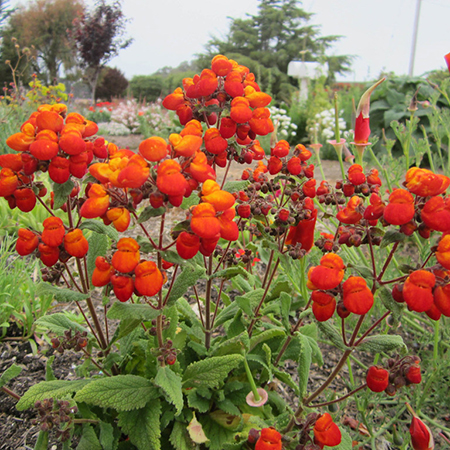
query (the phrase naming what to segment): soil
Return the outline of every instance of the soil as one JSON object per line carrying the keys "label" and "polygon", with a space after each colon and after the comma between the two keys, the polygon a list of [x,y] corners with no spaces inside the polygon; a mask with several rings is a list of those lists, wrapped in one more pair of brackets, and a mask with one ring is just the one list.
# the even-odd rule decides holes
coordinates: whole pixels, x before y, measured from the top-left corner
{"label": "soil", "polygon": [[[7,388],[19,395],[23,394],[32,386],[45,379],[46,364],[49,357],[53,355],[54,351],[48,344],[41,340],[37,355],[33,354],[31,346],[28,342],[22,342],[19,338],[15,339],[12,327],[7,339],[0,342],[0,374],[13,364],[19,365],[22,369],[21,374],[7,384]],[[26,450],[33,449],[39,432],[39,426],[32,423],[36,415],[36,410],[27,410],[19,412],[15,408],[16,400],[11,397],[0,392],[0,450]],[[81,355],[67,350],[63,355],[58,354],[53,364],[54,373],[57,379],[76,379],[75,368],[82,363]],[[312,388],[322,382],[326,377],[338,360],[338,355],[328,350],[325,365],[319,369],[313,367],[313,372],[311,378]],[[143,138],[138,134],[125,137],[111,137],[111,141],[124,148],[136,149]],[[339,165],[338,161],[322,161],[323,168],[327,178],[331,183],[341,178]],[[335,389],[344,391],[347,377],[345,368],[336,381]],[[244,166],[235,165],[230,174],[230,179],[239,179]],[[54,433],[50,433],[49,449],[56,450],[61,448],[61,444],[57,442]],[[169,222],[179,219],[181,211],[174,208],[165,220]],[[292,392],[279,386],[286,398],[293,397]],[[296,374],[296,369],[293,364],[287,363],[286,369]],[[320,172],[316,168],[317,180],[321,181]]]}

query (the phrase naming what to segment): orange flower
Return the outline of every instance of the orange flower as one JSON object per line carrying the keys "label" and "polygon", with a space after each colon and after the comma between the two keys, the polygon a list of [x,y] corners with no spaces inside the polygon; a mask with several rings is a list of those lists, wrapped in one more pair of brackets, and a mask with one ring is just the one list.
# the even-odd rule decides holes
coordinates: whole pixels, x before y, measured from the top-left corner
{"label": "orange flower", "polygon": [[116,230],[120,232],[124,232],[128,227],[130,223],[130,213],[128,209],[121,207],[117,207],[111,209],[107,211],[106,215],[108,219],[112,222]]}
{"label": "orange flower", "polygon": [[80,210],[80,215],[85,218],[94,218],[99,217],[104,215],[108,209],[109,205],[109,196],[106,191],[101,185],[97,184],[93,184],[89,190],[88,195],[89,198],[84,202]]}
{"label": "orange flower", "polygon": [[288,142],[284,140],[280,140],[275,144],[274,148],[271,148],[271,155],[280,158],[284,157],[288,155],[290,150],[290,146]]}
{"label": "orange flower", "polygon": [[60,184],[64,184],[70,177],[70,171],[69,167],[70,165],[69,160],[63,157],[56,156],[52,159],[48,168],[48,172],[51,179],[56,183]]}
{"label": "orange flower", "polygon": [[309,206],[305,200],[306,209],[304,209],[311,211],[311,215],[309,217],[302,220],[295,226],[291,226],[287,237],[285,241],[286,245],[291,245],[295,246],[297,243],[301,243],[301,248],[308,252],[312,247],[314,243],[314,234],[317,217],[317,209],[315,209],[311,199]]}
{"label": "orange flower", "polygon": [[221,135],[224,139],[228,139],[232,137],[236,134],[237,129],[237,125],[235,121],[229,117],[222,117],[220,122],[219,131]]}
{"label": "orange flower", "polygon": [[126,167],[120,171],[118,175],[117,180],[123,187],[132,188],[140,188],[145,182],[150,174],[150,170],[148,164],[141,155],[135,154],[129,160]]}
{"label": "orange flower", "polygon": [[74,229],[66,234],[64,238],[64,247],[67,252],[72,256],[79,258],[81,258],[87,254],[89,247],[87,239],[85,238],[81,229]]}
{"label": "orange flower", "polygon": [[387,387],[389,383],[389,373],[386,369],[375,366],[371,366],[368,371],[366,377],[366,382],[369,389],[373,392],[380,392],[384,391]]}
{"label": "orange flower", "polygon": [[414,311],[419,312],[424,312],[429,310],[433,304],[433,298],[432,289],[434,288],[436,281],[434,273],[424,270],[417,270],[409,275],[403,286],[403,297],[409,308]]}
{"label": "orange flower", "polygon": [[202,200],[212,205],[216,212],[223,211],[230,208],[234,205],[235,201],[235,197],[230,193],[226,191],[221,190],[219,184],[212,180],[207,180],[203,183],[202,190]]}
{"label": "orange flower", "polygon": [[29,150],[30,146],[35,140],[34,134],[31,136],[22,132],[14,134],[7,138],[6,143],[10,148],[16,151],[20,151],[21,152]]}
{"label": "orange flower", "polygon": [[441,265],[447,269],[450,269],[450,234],[446,234],[444,235],[443,235],[438,244],[438,246],[437,250],[435,254],[438,261]]}
{"label": "orange flower", "polygon": [[312,152],[305,147],[305,146],[301,144],[297,144],[295,148],[295,154],[298,154],[298,157],[302,160],[300,161],[304,162],[310,159],[312,155]]}
{"label": "orange flower", "polygon": [[123,273],[127,273],[133,271],[138,264],[140,259],[140,251],[139,253],[140,245],[132,238],[121,238],[117,244],[117,250],[114,254],[111,262],[113,267],[118,271]]}
{"label": "orange flower", "polygon": [[135,269],[135,287],[139,294],[146,296],[153,296],[161,290],[163,283],[163,277],[160,271],[155,263],[151,261],[145,261],[138,264]]}
{"label": "orange flower", "polygon": [[216,74],[212,70],[208,69],[204,69],[201,73],[198,81],[196,85],[196,98],[200,96],[204,96],[205,97],[209,96],[214,93],[218,86],[218,82]]}
{"label": "orange flower", "polygon": [[16,242],[16,250],[19,255],[24,256],[31,254],[37,247],[39,243],[38,235],[27,229],[21,228],[18,231],[18,238]]}
{"label": "orange flower", "polygon": [[316,181],[314,178],[309,180],[303,185],[302,189],[303,193],[306,197],[313,198],[316,196]]}
{"label": "orange flower", "polygon": [[70,155],[77,155],[85,151],[86,147],[86,143],[80,135],[75,133],[67,133],[60,137],[59,141],[59,145],[62,150],[66,153]]}
{"label": "orange flower", "polygon": [[374,185],[381,186],[382,183],[380,177],[379,178],[379,173],[377,169],[371,169],[369,176],[367,178],[367,182],[370,186]]}
{"label": "orange flower", "polygon": [[384,219],[391,225],[402,225],[408,223],[414,216],[415,211],[414,206],[414,198],[409,192],[403,189],[395,189],[390,195],[389,200],[389,204],[385,207],[383,215]]}
{"label": "orange flower", "polygon": [[264,107],[270,104],[272,97],[264,92],[258,91],[252,86],[249,85],[244,88],[244,95],[249,101],[251,108],[257,108]]}
{"label": "orange flower", "polygon": [[363,278],[356,276],[352,276],[343,283],[343,302],[347,310],[355,314],[362,315],[367,313],[372,308],[374,301],[373,295],[366,282]]}
{"label": "orange flower", "polygon": [[270,427],[271,428],[262,428],[260,436],[258,439],[255,446],[255,450],[282,450],[281,434],[274,428]]}
{"label": "orange flower", "polygon": [[5,168],[11,169],[11,170],[16,172],[20,171],[23,167],[22,155],[20,154],[2,154],[4,155],[0,155],[0,167]]}
{"label": "orange flower", "polygon": [[362,166],[358,164],[354,164],[348,168],[348,178],[350,182],[351,183],[356,186],[365,183],[366,179],[365,175],[364,175]]}
{"label": "orange flower", "polygon": [[234,98],[241,98],[244,94],[244,87],[242,83],[242,75],[236,70],[232,70],[227,74],[226,79],[224,83],[224,88],[227,94]]}
{"label": "orange flower", "polygon": [[188,135],[182,136],[179,134],[174,133],[169,136],[169,141],[178,156],[190,157],[194,155],[200,148],[204,140],[199,136],[193,135]]}
{"label": "orange flower", "polygon": [[202,152],[198,152],[192,161],[188,169],[191,176],[198,182],[204,182],[209,179],[214,181],[216,178],[216,174],[214,170],[208,163],[206,155]]}
{"label": "orange flower", "polygon": [[111,275],[111,282],[113,286],[113,291],[117,298],[121,302],[125,302],[130,299],[134,291],[134,284],[132,278],[126,276],[120,275]]}
{"label": "orange flower", "polygon": [[450,184],[450,177],[435,174],[429,170],[416,167],[413,167],[408,170],[405,177],[406,186],[409,191],[415,194],[423,197],[439,195],[446,191]]}
{"label": "orange flower", "polygon": [[40,139],[35,141],[31,144],[29,149],[30,153],[38,159],[43,160],[50,160],[58,155],[59,149],[58,143],[47,139]]}
{"label": "orange flower", "polygon": [[44,220],[43,225],[44,229],[41,238],[44,243],[48,246],[57,247],[62,244],[64,238],[65,232],[63,221],[59,217],[53,216]]}
{"label": "orange flower", "polygon": [[[233,121],[239,124],[245,123],[249,121],[253,116],[253,112],[249,106],[249,101],[243,97],[239,96],[236,96],[231,103],[230,116]],[[270,111],[269,114],[270,116]]]}
{"label": "orange flower", "polygon": [[450,201],[448,198],[444,200],[441,196],[436,196],[429,199],[425,204],[421,212],[421,217],[423,221],[427,227],[433,230],[444,232],[450,231]]}
{"label": "orange flower", "polygon": [[146,160],[154,162],[155,161],[159,161],[163,159],[167,156],[168,152],[168,145],[166,141],[161,137],[153,136],[141,142],[139,146],[139,152]]}
{"label": "orange flower", "polygon": [[157,186],[160,191],[168,195],[175,196],[183,196],[187,188],[187,181],[181,173],[181,167],[179,163],[174,160],[170,159],[162,162],[159,166],[157,172]]}
{"label": "orange flower", "polygon": [[319,444],[333,447],[337,445],[341,442],[341,433],[337,425],[333,421],[332,417],[329,413],[325,413],[319,417],[314,426],[314,438]]}
{"label": "orange flower", "polygon": [[287,164],[287,168],[290,174],[293,175],[298,175],[301,173],[302,169],[301,162],[300,158],[296,157],[293,157],[288,160]]}
{"label": "orange flower", "polygon": [[235,208],[229,208],[222,213],[218,218],[221,227],[220,234],[221,238],[230,241],[236,241],[239,237],[239,230],[237,224],[233,220],[235,216]]}
{"label": "orange flower", "polygon": [[363,216],[359,211],[359,207],[362,202],[362,198],[356,196],[351,197],[346,206],[343,210],[339,211],[336,217],[339,221],[345,224],[355,224],[359,222]]}
{"label": "orange flower", "polygon": [[381,199],[377,194],[373,193],[370,197],[370,205],[368,205],[364,212],[364,218],[367,220],[378,220],[381,216],[382,218],[383,214],[385,206]]}
{"label": "orange flower", "polygon": [[176,249],[178,254],[184,259],[190,259],[194,257],[198,253],[200,246],[200,239],[197,235],[182,231],[178,237],[176,243]]}
{"label": "orange flower", "polygon": [[111,281],[111,277],[114,273],[114,269],[112,265],[102,256],[97,256],[95,263],[95,267],[92,276],[92,284],[97,287],[102,287],[106,285]]}
{"label": "orange flower", "polygon": [[445,285],[436,287],[433,294],[434,298],[434,303],[435,305],[441,313],[450,318],[450,283]]}
{"label": "orange flower", "polygon": [[208,152],[216,155],[221,153],[227,150],[228,146],[227,140],[222,137],[218,129],[213,127],[206,130],[204,137],[205,143],[205,147]]}
{"label": "orange flower", "polygon": [[12,195],[16,190],[19,184],[18,178],[12,170],[8,168],[3,168],[0,172],[0,197],[6,197]]}
{"label": "orange flower", "polygon": [[60,250],[59,252],[59,247],[54,247],[41,243],[38,247],[39,252],[39,256],[41,260],[47,267],[50,267],[57,263],[59,259]]}
{"label": "orange flower", "polygon": [[166,109],[175,111],[179,107],[185,103],[185,100],[183,91],[181,87],[177,87],[173,93],[166,96],[163,101],[162,103],[163,105]]}
{"label": "orange flower", "polygon": [[232,64],[225,55],[217,55],[212,59],[211,63],[211,67],[214,73],[219,76],[226,76],[232,69]]}
{"label": "orange flower", "polygon": [[36,116],[36,124],[39,130],[40,131],[46,129],[52,130],[56,133],[60,132],[64,126],[64,122],[62,117],[57,112],[53,111],[48,111],[44,110]]}
{"label": "orange flower", "polygon": [[313,285],[318,289],[326,290],[333,289],[339,285],[343,279],[345,266],[340,256],[334,253],[328,253],[321,258],[320,265],[315,267],[308,273],[308,277]]}
{"label": "orange flower", "polygon": [[317,321],[322,322],[329,320],[333,315],[336,308],[336,301],[334,297],[326,293],[321,291],[316,290],[312,292],[311,296],[312,302],[313,300],[312,309],[313,313]]}
{"label": "orange flower", "polygon": [[249,124],[253,132],[259,135],[264,136],[274,131],[274,127],[272,122],[270,118],[270,113],[269,109],[265,108],[256,108],[253,112],[251,119],[249,120]]}
{"label": "orange flower", "polygon": [[23,212],[31,212],[36,204],[36,196],[32,189],[28,188],[21,188],[14,191],[14,197],[16,202],[16,206]]}
{"label": "orange flower", "polygon": [[221,226],[219,221],[216,216],[216,211],[213,205],[209,203],[201,203],[195,207],[192,212],[191,227],[192,231],[200,237],[207,239],[218,239],[220,235]]}

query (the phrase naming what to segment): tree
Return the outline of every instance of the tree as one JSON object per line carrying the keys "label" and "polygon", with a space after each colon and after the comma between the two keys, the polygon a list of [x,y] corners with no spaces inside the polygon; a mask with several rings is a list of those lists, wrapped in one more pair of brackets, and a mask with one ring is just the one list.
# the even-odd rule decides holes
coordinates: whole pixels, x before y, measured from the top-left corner
{"label": "tree", "polygon": [[[38,74],[39,78],[49,84],[58,79],[60,70],[63,66],[66,71],[73,67],[75,62],[68,34],[72,26],[73,20],[82,12],[84,7],[81,0],[38,0],[29,4],[27,8],[21,6],[11,14],[7,23],[3,30],[2,54],[5,59],[14,58],[15,51],[14,47],[19,44],[21,48],[34,48],[36,57],[32,65],[32,70]],[[17,40],[12,40],[13,36]]]}
{"label": "tree", "polygon": [[122,71],[116,68],[104,67],[100,74],[99,81],[96,91],[96,97],[99,98],[108,100],[108,101],[115,97],[119,97],[123,95],[127,88],[129,83]]}
{"label": "tree", "polygon": [[124,37],[127,20],[122,12],[120,1],[115,1],[112,5],[107,4],[105,0],[99,0],[96,4],[95,8],[90,12],[85,12],[85,14],[74,22],[74,29],[72,34],[75,47],[82,65],[86,70],[86,79],[91,89],[92,95],[92,100],[95,101],[95,95],[98,79],[101,71],[104,66],[123,49],[127,48],[131,43],[133,39],[125,39]]}
{"label": "tree", "polygon": [[[246,58],[247,65],[259,67],[262,77],[262,82],[266,91],[270,89],[274,95],[278,94],[282,85],[288,83],[287,68],[290,61],[299,59],[303,57],[308,61],[328,62],[331,70],[330,79],[337,73],[342,73],[349,70],[349,66],[352,58],[345,55],[339,57],[326,55],[327,51],[340,36],[320,36],[318,27],[308,23],[312,15],[300,8],[298,0],[261,0],[257,15],[248,15],[248,19],[232,19],[229,32],[224,40],[214,38],[208,42],[205,55],[200,56],[200,64],[204,65],[204,59],[208,60],[217,53],[238,55]],[[249,64],[248,58],[254,62]],[[293,84],[297,81],[291,80]]]}

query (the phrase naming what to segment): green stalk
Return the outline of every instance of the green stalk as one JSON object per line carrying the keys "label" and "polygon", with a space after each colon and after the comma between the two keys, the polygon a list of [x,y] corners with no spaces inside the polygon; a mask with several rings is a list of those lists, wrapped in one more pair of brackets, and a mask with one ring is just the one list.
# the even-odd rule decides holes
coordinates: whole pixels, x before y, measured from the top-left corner
{"label": "green stalk", "polygon": [[250,369],[247,361],[245,357],[244,360],[244,365],[248,380],[251,387],[252,393],[253,391],[254,400],[257,402],[261,400],[261,398],[257,390],[257,388]]}

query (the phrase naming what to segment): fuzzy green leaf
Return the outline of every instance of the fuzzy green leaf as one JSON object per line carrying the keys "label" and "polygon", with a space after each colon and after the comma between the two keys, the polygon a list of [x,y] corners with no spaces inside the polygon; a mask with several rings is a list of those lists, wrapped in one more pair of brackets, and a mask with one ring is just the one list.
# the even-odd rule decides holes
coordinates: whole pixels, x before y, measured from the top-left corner
{"label": "fuzzy green leaf", "polygon": [[239,180],[237,181],[227,181],[224,186],[223,189],[224,190],[231,193],[237,192],[243,190],[249,185],[249,181],[245,180]]}
{"label": "fuzzy green leaf", "polygon": [[190,364],[185,371],[183,379],[183,388],[201,386],[209,388],[214,388],[217,386],[227,377],[228,373],[237,367],[243,362],[244,358],[243,356],[236,354],[230,355],[213,357]]}
{"label": "fuzzy green leaf", "polygon": [[186,260],[181,257],[177,252],[168,250],[164,252],[161,251],[160,254],[162,258],[166,261],[170,263],[181,265],[185,264]]}
{"label": "fuzzy green leaf", "polygon": [[355,447],[353,447],[353,442],[351,437],[347,431],[341,427],[340,426],[341,436],[341,441],[339,445],[332,447],[326,447],[326,449],[339,450],[351,450]]}
{"label": "fuzzy green leaf", "polygon": [[90,424],[83,424],[82,435],[76,450],[103,450],[103,446],[101,445],[99,440],[94,430]]}
{"label": "fuzzy green leaf", "polygon": [[60,336],[63,335],[66,330],[71,330],[83,332],[83,331],[87,331],[84,327],[76,322],[72,321],[66,314],[62,313],[54,313],[42,317],[38,319],[35,323],[40,326],[44,327],[51,331]]}
{"label": "fuzzy green leaf", "polygon": [[112,450],[114,445],[114,427],[109,423],[101,421],[99,425],[100,425],[100,436],[99,438],[102,448],[107,450],[110,449]]}
{"label": "fuzzy green leaf", "polygon": [[195,445],[188,435],[187,426],[181,422],[175,421],[172,430],[171,434],[169,439],[175,450],[193,450]]}
{"label": "fuzzy green leaf", "polygon": [[0,377],[0,388],[4,386],[6,384],[11,380],[16,377],[21,373],[22,369],[22,368],[14,364],[12,364],[9,368],[4,371]]}
{"label": "fuzzy green leaf", "polygon": [[138,409],[131,411],[123,411],[118,414],[118,424],[124,433],[128,435],[131,442],[140,450],[161,450],[161,445],[160,441],[161,435],[160,423],[161,405],[160,400],[156,399],[143,408]]}
{"label": "fuzzy green leaf", "polygon": [[187,393],[187,398],[189,407],[197,410],[201,413],[206,413],[210,408],[210,399],[205,398],[199,395],[197,389],[190,389]]}
{"label": "fuzzy green leaf", "polygon": [[329,320],[325,322],[319,322],[318,327],[321,333],[323,333],[339,350],[345,351],[346,348],[342,340],[342,337],[338,330]]}
{"label": "fuzzy green leaf", "polygon": [[236,432],[227,429],[223,427],[215,421],[208,415],[199,417],[199,421],[202,425],[203,430],[206,436],[209,440],[209,450],[224,450],[226,443],[234,443],[234,437]]}
{"label": "fuzzy green leaf", "polygon": [[48,437],[49,432],[45,430],[45,432],[41,430],[40,432],[39,430],[38,438],[34,447],[34,450],[48,450],[48,445],[49,435]]}
{"label": "fuzzy green leaf", "polygon": [[54,210],[58,209],[66,203],[69,195],[74,187],[74,183],[70,180],[62,184],[54,183],[53,182],[54,202],[53,208]]}
{"label": "fuzzy green leaf", "polygon": [[180,414],[183,408],[183,399],[181,377],[170,369],[168,366],[163,367],[159,366],[157,374],[154,380],[155,385],[161,388],[168,402],[172,403],[175,407],[176,411],[176,417]]}
{"label": "fuzzy green leaf", "polygon": [[95,268],[95,261],[98,256],[105,256],[108,248],[108,239],[106,235],[94,232],[88,237],[89,249],[87,256],[87,266],[89,277],[90,282],[92,288],[92,274]]}
{"label": "fuzzy green leaf", "polygon": [[406,350],[406,347],[401,336],[397,335],[376,335],[374,336],[370,336],[364,339],[358,347],[359,350],[368,351],[374,353],[384,352],[388,352],[392,351],[401,347]]}
{"label": "fuzzy green leaf", "polygon": [[301,334],[298,334],[300,345],[300,354],[298,366],[299,383],[300,395],[302,399],[307,391],[307,387],[309,376],[310,368],[312,360],[312,351],[308,341],[307,337]]}
{"label": "fuzzy green leaf", "polygon": [[149,401],[158,397],[157,389],[153,385],[151,381],[139,376],[133,375],[118,375],[118,376],[103,378],[94,380],[78,392],[75,397],[75,401],[80,401],[102,407],[111,407],[118,411],[128,411],[144,407]]}
{"label": "fuzzy green leaf", "polygon": [[266,330],[257,335],[253,336],[250,340],[250,351],[252,351],[256,346],[262,342],[263,342],[267,341],[276,337],[283,336],[285,335],[285,330],[282,328],[272,328],[268,330]]}
{"label": "fuzzy green leaf", "polygon": [[196,195],[192,195],[186,198],[183,198],[182,204],[180,206],[181,209],[185,210],[190,208],[198,204],[200,200],[199,197],[195,196]]}
{"label": "fuzzy green leaf", "polygon": [[205,277],[205,268],[198,265],[186,264],[183,269],[180,275],[178,275],[174,283],[167,302],[167,306],[170,306],[186,293],[188,288],[196,284],[199,279]]}
{"label": "fuzzy green leaf", "polygon": [[212,355],[215,356],[219,356],[231,354],[236,353],[241,354],[245,351],[248,351],[250,343],[249,337],[246,331],[236,336],[235,336],[222,342],[216,347],[215,346]]}
{"label": "fuzzy green leaf", "polygon": [[111,319],[118,319],[122,320],[127,319],[132,319],[136,320],[145,321],[151,320],[157,317],[160,313],[160,311],[153,309],[150,305],[146,304],[137,304],[129,303],[115,302],[107,312],[107,317]]}
{"label": "fuzzy green leaf", "polygon": [[50,295],[54,297],[58,302],[62,302],[81,301],[88,298],[89,296],[88,294],[84,294],[79,292],[64,288],[59,288],[48,283],[44,282],[40,282],[36,288],[36,296],[41,297],[41,296]]}
{"label": "fuzzy green leaf", "polygon": [[385,286],[383,286],[377,290],[377,294],[380,298],[382,303],[392,314],[394,319],[398,321],[403,312],[404,308],[403,304],[397,302],[393,299],[391,290]]}
{"label": "fuzzy green leaf", "polygon": [[33,407],[36,401],[41,401],[47,398],[59,399],[67,395],[78,391],[90,383],[91,379],[84,379],[80,380],[75,380],[71,381],[67,380],[58,380],[41,382],[32,386],[22,397],[16,405],[16,409],[20,411]]}
{"label": "fuzzy green leaf", "polygon": [[108,236],[112,241],[117,241],[119,237],[117,230],[111,226],[106,226],[104,223],[94,219],[87,219],[82,222],[79,228],[82,229],[88,229],[95,232],[99,234],[104,234]]}
{"label": "fuzzy green leaf", "polygon": [[396,230],[388,230],[383,237],[380,246],[380,248],[384,248],[390,244],[397,242],[402,242],[406,239],[406,235]]}
{"label": "fuzzy green leaf", "polygon": [[288,294],[285,292],[281,292],[279,300],[280,302],[281,313],[281,317],[283,325],[287,331],[290,331],[291,327],[290,322],[290,316],[289,318],[290,310],[291,306],[292,296]]}
{"label": "fuzzy green leaf", "polygon": [[143,223],[147,221],[151,218],[156,217],[163,215],[166,211],[167,210],[163,207],[157,208],[156,209],[151,206],[147,206],[139,215],[137,222],[139,224]]}
{"label": "fuzzy green leaf", "polygon": [[248,278],[252,276],[250,274],[244,267],[240,266],[233,266],[219,271],[212,275],[211,276],[210,278],[221,278],[229,279],[234,277],[238,275],[242,275],[243,277],[248,279]]}

